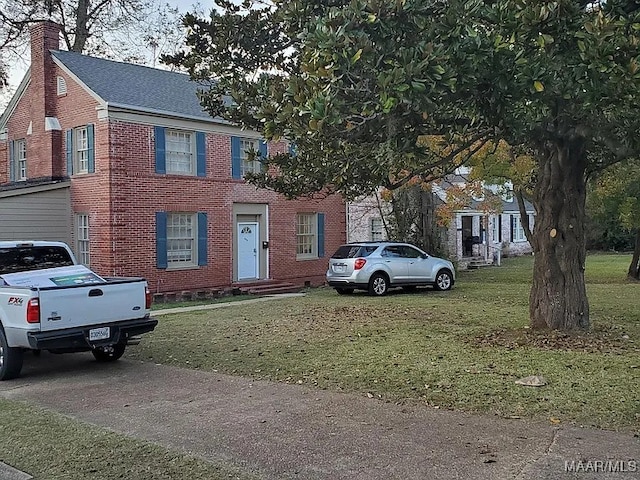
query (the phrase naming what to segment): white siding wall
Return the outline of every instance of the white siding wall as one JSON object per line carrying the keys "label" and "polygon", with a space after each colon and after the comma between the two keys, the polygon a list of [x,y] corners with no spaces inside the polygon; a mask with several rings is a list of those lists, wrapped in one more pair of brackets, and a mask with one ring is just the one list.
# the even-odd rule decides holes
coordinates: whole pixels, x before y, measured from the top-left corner
{"label": "white siding wall", "polygon": [[66,185],[51,187],[36,187],[0,192],[0,240],[39,240],[62,241],[72,245],[72,224],[70,200],[70,188]]}

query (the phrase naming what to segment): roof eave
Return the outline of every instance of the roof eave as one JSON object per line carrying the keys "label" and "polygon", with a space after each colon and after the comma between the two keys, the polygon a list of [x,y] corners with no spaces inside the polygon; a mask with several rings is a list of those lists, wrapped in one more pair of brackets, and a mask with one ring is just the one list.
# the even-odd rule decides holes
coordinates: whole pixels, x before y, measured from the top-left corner
{"label": "roof eave", "polygon": [[5,110],[0,117],[0,131],[4,130],[11,116],[15,110],[20,100],[24,95],[29,84],[30,80],[30,67],[26,73],[8,104]]}

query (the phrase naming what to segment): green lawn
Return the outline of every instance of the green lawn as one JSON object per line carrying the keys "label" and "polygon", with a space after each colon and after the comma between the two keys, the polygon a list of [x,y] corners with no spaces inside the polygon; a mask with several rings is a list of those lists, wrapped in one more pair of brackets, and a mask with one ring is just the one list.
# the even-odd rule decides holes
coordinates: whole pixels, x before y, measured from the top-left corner
{"label": "green lawn", "polygon": [[[583,335],[541,334],[528,330],[528,297],[531,280],[532,257],[505,259],[502,267],[460,272],[456,287],[448,293],[424,289],[412,294],[394,292],[383,298],[368,297],[364,292],[342,297],[329,288],[313,289],[304,297],[216,310],[163,316],[154,333],[145,335],[140,345],[129,349],[128,355],[143,360],[259,378],[373,395],[382,399],[509,416],[544,418],[585,425],[626,430],[640,430],[640,301],[640,284],[625,281],[630,255],[598,255],[589,257],[586,272],[594,331]],[[543,375],[550,384],[541,388],[517,386],[514,380],[533,374]]]}
{"label": "green lawn", "polygon": [[137,441],[122,435],[77,421],[55,413],[18,402],[0,400],[0,461],[27,472],[37,480],[112,479],[165,480],[177,478],[195,480],[248,480],[255,478],[232,467],[214,464],[163,448],[148,442]]}

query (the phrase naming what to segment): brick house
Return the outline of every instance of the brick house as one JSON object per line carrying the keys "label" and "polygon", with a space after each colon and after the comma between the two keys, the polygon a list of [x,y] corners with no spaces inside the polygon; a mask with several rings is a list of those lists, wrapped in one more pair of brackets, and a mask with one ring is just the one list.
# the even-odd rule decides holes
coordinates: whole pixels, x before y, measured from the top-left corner
{"label": "brick house", "polygon": [[80,261],[105,276],[145,276],[153,292],[166,292],[228,289],[242,284],[279,281],[298,285],[323,283],[328,257],[345,239],[345,204],[338,195],[316,200],[288,200],[274,192],[258,189],[242,180],[245,172],[261,168],[261,163],[248,160],[246,152],[252,149],[266,155],[286,150],[285,142],[265,144],[256,132],[245,131],[203,112],[196,98],[196,85],[184,74],[106,60],[59,50],[59,26],[51,22],[40,22],[31,28],[31,67],[0,120],[0,239],[43,239],[69,241]]}

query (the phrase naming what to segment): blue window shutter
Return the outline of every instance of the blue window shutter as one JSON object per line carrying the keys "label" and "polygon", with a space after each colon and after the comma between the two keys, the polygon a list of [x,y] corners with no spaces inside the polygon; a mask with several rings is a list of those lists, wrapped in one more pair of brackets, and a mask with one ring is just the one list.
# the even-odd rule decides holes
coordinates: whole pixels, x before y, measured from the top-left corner
{"label": "blue window shutter", "polygon": [[198,254],[197,252],[198,260],[198,265],[203,266],[207,265],[207,254],[208,256],[207,247],[207,214],[204,212],[198,212],[197,216],[198,220]]}
{"label": "blue window shutter", "polygon": [[296,143],[290,143],[288,148],[289,154],[292,157],[296,157],[297,155],[297,146],[294,144]]}
{"label": "blue window shutter", "polygon": [[154,127],[155,149],[155,172],[161,174],[166,174],[166,157],[165,134],[165,127],[156,126]]}
{"label": "blue window shutter", "polygon": [[95,173],[95,146],[94,125],[89,123],[86,128],[87,128],[88,158],[88,173]]}
{"label": "blue window shutter", "polygon": [[234,179],[241,179],[241,164],[240,137],[231,136],[231,143],[232,177]]}
{"label": "blue window shutter", "polygon": [[320,258],[324,257],[325,253],[324,245],[325,241],[325,213],[318,213],[317,216],[318,250],[317,248],[318,253],[318,257]]}
{"label": "blue window shutter", "polygon": [[168,265],[167,254],[167,216],[166,212],[156,212],[156,250],[157,268],[162,269],[166,269]]}
{"label": "blue window shutter", "polygon": [[15,148],[14,141],[10,141],[9,144],[9,181],[13,182],[16,180],[17,160],[15,156]]}
{"label": "blue window shutter", "polygon": [[501,242],[502,242],[502,214],[499,214],[498,217],[498,241]]}
{"label": "blue window shutter", "polygon": [[73,173],[73,130],[69,128],[66,132],[66,141],[65,143],[66,153],[67,175],[70,177]]}
{"label": "blue window shutter", "polygon": [[259,150],[260,158],[261,164],[261,168],[263,171],[267,169],[267,165],[266,160],[268,156],[268,148],[267,143],[266,141],[261,139],[259,142]]}
{"label": "blue window shutter", "polygon": [[206,177],[206,149],[205,136],[204,132],[196,132],[196,149],[197,167],[196,169],[198,177]]}

